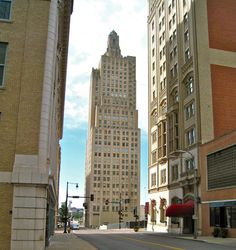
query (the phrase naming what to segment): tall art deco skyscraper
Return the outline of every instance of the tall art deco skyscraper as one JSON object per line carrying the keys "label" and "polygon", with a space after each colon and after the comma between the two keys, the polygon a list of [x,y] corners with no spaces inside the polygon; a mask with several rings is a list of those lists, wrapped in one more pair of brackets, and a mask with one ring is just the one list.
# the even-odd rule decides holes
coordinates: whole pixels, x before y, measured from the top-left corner
{"label": "tall art deco skyscraper", "polygon": [[114,30],[109,35],[108,40],[107,51],[101,58],[98,69],[92,69],[90,92],[89,115],[86,166],[86,196],[94,195],[94,201],[87,200],[86,221],[87,226],[98,226],[107,223],[117,223],[122,216],[124,221],[133,220],[133,213],[134,209],[139,210],[140,198],[140,186],[139,182],[140,178],[140,130],[138,127],[138,112],[136,109],[136,58],[131,56],[123,57],[119,46],[119,37]]}

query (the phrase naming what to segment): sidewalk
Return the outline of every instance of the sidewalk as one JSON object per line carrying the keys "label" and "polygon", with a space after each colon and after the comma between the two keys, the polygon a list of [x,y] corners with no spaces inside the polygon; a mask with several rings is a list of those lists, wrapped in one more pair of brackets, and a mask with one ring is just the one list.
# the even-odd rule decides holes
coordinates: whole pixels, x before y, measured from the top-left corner
{"label": "sidewalk", "polygon": [[[234,247],[235,247],[236,250],[236,238],[225,238],[209,236],[198,236],[197,239],[194,239],[192,235],[183,235],[173,234],[165,233],[151,232],[149,233],[156,234],[166,237],[171,237],[178,238],[195,241],[201,241],[213,244],[217,244],[225,246]],[[148,233],[147,230],[146,232]]]}
{"label": "sidewalk", "polygon": [[90,244],[88,242],[81,239],[72,233],[68,233],[64,234],[63,231],[55,231],[55,233],[50,240],[49,245],[45,250],[97,250],[97,248],[96,248]]}
{"label": "sidewalk", "polygon": [[184,236],[182,237],[189,240],[192,239],[190,240],[196,240],[203,241],[208,243],[212,243],[226,246],[235,247],[236,250],[236,238],[225,238],[209,236],[198,236],[198,238],[196,239],[191,238],[193,239],[190,238],[192,237],[184,237]]}

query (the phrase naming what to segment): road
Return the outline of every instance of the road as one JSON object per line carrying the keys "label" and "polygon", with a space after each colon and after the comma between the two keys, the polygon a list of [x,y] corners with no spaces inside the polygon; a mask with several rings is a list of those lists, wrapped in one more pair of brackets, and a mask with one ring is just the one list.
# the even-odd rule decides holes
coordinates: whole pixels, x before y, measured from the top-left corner
{"label": "road", "polygon": [[188,239],[178,238],[172,236],[162,235],[154,233],[148,232],[140,232],[136,233],[131,231],[122,231],[114,230],[116,231],[109,230],[105,231],[97,230],[80,230],[76,232],[77,236],[87,241],[91,244],[95,246],[99,250],[151,250],[155,249],[162,250],[200,250],[198,249],[205,250],[235,250],[236,246],[234,247],[226,246]]}

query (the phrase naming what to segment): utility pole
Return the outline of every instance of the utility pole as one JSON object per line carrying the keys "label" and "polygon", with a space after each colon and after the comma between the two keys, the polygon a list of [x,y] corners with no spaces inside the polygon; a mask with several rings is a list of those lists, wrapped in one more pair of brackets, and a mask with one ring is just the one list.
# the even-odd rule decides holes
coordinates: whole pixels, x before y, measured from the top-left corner
{"label": "utility pole", "polygon": [[78,183],[67,182],[66,190],[66,194],[65,209],[65,213],[64,228],[64,233],[67,233],[67,228],[68,212],[68,198],[90,198],[91,201],[94,201],[94,194],[92,194],[89,196],[69,196],[68,193],[68,185],[71,184],[75,184],[77,189],[78,187]]}
{"label": "utility pole", "polygon": [[120,194],[119,207],[119,229],[121,229],[121,221],[122,217],[121,204],[121,192]]}
{"label": "utility pole", "polygon": [[[118,216],[119,229],[121,229],[121,223],[123,219],[123,212],[121,204],[122,206],[121,192],[120,194],[119,201],[111,201],[111,202],[107,199],[106,198],[105,204],[108,205],[109,203],[114,204],[119,204],[119,208],[118,212],[119,218]],[[126,201],[129,202],[129,199],[127,199],[126,198],[125,203]]]}
{"label": "utility pole", "polygon": [[67,206],[68,200],[68,183],[70,182],[67,182],[66,190],[66,194],[65,209],[65,213],[64,228],[64,233],[67,233],[67,228],[66,230],[67,226],[67,220],[68,210]]}

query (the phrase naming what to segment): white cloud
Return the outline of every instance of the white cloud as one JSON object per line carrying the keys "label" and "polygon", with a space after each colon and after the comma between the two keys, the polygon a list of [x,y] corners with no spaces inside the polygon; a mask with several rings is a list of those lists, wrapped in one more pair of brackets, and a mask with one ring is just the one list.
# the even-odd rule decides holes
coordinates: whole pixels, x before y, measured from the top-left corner
{"label": "white cloud", "polygon": [[147,92],[148,88],[147,81],[147,57],[146,40],[147,34],[146,30],[147,24],[147,1],[135,0],[74,0],[74,9],[71,20],[69,53],[67,79],[67,86],[65,108],[65,126],[68,128],[87,127],[90,77],[92,67],[97,68],[101,55],[105,53],[107,45],[107,39],[109,34],[113,29],[117,32],[120,38],[120,47],[123,56],[136,56],[137,70],[136,69],[137,89],[137,108],[139,111],[139,127],[147,131]]}

